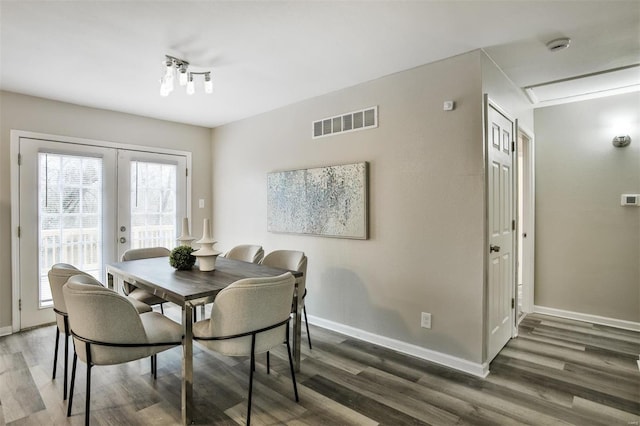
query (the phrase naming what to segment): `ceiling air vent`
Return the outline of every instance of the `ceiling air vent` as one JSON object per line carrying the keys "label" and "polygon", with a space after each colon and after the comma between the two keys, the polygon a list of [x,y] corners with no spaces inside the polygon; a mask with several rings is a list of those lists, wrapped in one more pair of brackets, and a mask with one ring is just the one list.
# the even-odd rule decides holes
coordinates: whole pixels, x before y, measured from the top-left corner
{"label": "ceiling air vent", "polygon": [[357,131],[377,127],[378,125],[378,107],[374,106],[361,110],[347,113],[314,121],[312,125],[312,136],[314,139],[342,133]]}

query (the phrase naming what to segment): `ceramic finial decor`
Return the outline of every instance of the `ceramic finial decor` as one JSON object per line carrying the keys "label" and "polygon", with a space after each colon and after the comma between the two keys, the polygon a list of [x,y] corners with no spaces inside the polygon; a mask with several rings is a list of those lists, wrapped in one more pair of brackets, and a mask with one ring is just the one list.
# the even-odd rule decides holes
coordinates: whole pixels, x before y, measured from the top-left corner
{"label": "ceramic finial decor", "polygon": [[217,242],[211,237],[211,233],[209,219],[203,219],[203,237],[194,243],[200,244],[200,249],[190,254],[197,257],[200,271],[211,271],[215,270],[215,265],[217,257],[221,252],[214,250],[213,245]]}
{"label": "ceramic finial decor", "polygon": [[188,218],[184,217],[182,221],[182,234],[176,239],[179,243],[179,245],[183,245],[190,246],[195,239],[197,239],[190,234],[189,226],[189,222]]}

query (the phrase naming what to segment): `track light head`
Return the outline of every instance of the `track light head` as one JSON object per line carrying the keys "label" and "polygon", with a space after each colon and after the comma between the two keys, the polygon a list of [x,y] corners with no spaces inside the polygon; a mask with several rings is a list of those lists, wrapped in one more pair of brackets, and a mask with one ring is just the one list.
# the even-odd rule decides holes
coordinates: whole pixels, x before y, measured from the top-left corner
{"label": "track light head", "polygon": [[213,92],[213,87],[211,79],[210,72],[206,72],[208,73],[205,73],[205,81],[204,83],[205,93],[210,94]]}

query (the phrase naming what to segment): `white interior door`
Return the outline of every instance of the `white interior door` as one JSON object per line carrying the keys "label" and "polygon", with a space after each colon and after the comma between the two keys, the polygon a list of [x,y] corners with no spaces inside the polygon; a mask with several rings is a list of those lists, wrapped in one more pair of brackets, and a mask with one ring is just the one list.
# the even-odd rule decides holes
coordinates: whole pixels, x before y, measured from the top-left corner
{"label": "white interior door", "polygon": [[488,108],[488,221],[489,238],[488,275],[488,345],[487,362],[491,361],[511,338],[514,321],[514,293],[515,283],[514,234],[515,230],[514,201],[514,180],[513,165],[514,123],[489,103]]}
{"label": "white interior door", "polygon": [[21,138],[20,143],[21,164],[20,169],[20,238],[19,242],[20,272],[20,329],[54,321],[53,305],[47,274],[52,264],[60,262],[70,263],[100,279],[113,248],[113,239],[109,238],[114,225],[113,204],[107,200],[115,200],[115,154],[113,150],[74,144]]}
{"label": "white interior door", "polygon": [[68,263],[90,273],[104,283],[105,263],[117,261],[124,250],[130,247],[164,246],[174,248],[182,217],[187,217],[187,156],[143,152],[109,147],[26,138],[19,139],[20,164],[19,173],[19,303],[20,330],[54,321],[53,305],[47,274],[54,263]]}

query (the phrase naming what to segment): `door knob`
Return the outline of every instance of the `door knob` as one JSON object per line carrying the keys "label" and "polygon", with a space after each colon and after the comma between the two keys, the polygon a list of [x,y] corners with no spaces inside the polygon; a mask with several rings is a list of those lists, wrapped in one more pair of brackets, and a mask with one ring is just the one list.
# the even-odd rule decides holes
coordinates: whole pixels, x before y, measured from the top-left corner
{"label": "door knob", "polygon": [[500,252],[500,246],[494,245],[490,245],[490,252]]}
{"label": "door knob", "polygon": [[121,237],[119,240],[121,244],[122,242],[122,244],[126,243],[126,239],[125,237]]}

